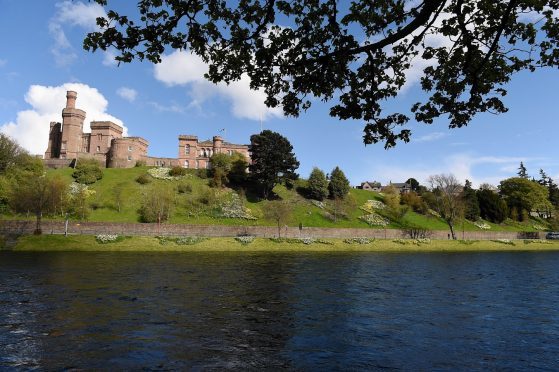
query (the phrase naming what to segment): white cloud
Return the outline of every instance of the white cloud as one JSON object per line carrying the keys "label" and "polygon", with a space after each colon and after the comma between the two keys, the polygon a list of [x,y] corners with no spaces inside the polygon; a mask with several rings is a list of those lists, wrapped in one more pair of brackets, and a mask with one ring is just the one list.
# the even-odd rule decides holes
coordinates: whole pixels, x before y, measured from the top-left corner
{"label": "white cloud", "polygon": [[434,132],[429,134],[416,138],[418,139],[414,139],[414,142],[426,142],[435,141],[448,136],[448,133],[438,132]]}
{"label": "white cloud", "polygon": [[151,101],[153,102],[148,102],[148,104],[155,108],[157,111],[164,112],[184,113],[185,111],[185,107],[174,102],[169,105],[164,105]]}
{"label": "white cloud", "polygon": [[6,65],[7,64],[7,60],[5,59],[1,59],[0,57],[0,67],[2,67]]}
{"label": "white cloud", "polygon": [[96,18],[107,16],[102,6],[94,2],[86,3],[66,0],[54,4],[57,10],[55,15],[51,19],[48,26],[49,32],[55,41],[51,51],[55,58],[57,65],[64,66],[71,64],[78,57],[66,34],[64,27],[69,26],[77,26],[87,31],[93,31],[97,29]]}
{"label": "white cloud", "polygon": [[117,90],[117,94],[122,98],[128,101],[129,102],[134,102],[137,97],[137,91],[131,88],[126,87],[122,87]]}
{"label": "white cloud", "polygon": [[18,112],[16,120],[0,125],[0,131],[12,137],[23,147],[33,154],[42,154],[46,151],[50,126],[51,121],[62,122],[61,111],[66,105],[66,92],[71,89],[78,93],[76,107],[86,112],[86,119],[84,125],[84,132],[90,132],[90,121],[111,121],[123,127],[126,136],[127,130],[122,121],[107,113],[108,102],[98,90],[85,84],[75,83],[67,83],[56,87],[50,86],[32,85],[25,96],[25,100],[32,108]]}
{"label": "white cloud", "polygon": [[260,118],[279,117],[283,116],[281,108],[268,108],[264,103],[266,97],[263,91],[250,89],[250,80],[247,75],[243,75],[240,80],[232,82],[228,85],[223,83],[213,84],[204,79],[203,75],[207,72],[207,65],[197,56],[185,51],[176,51],[168,55],[162,56],[162,63],[155,65],[154,74],[155,78],[169,86],[184,86],[188,87],[191,100],[189,107],[200,107],[208,99],[215,96],[224,98],[231,103],[231,112],[235,117],[256,120],[260,120]]}
{"label": "white cloud", "polygon": [[116,54],[113,50],[108,50],[104,52],[104,55],[103,59],[102,64],[108,67],[118,66],[118,61],[115,60]]}

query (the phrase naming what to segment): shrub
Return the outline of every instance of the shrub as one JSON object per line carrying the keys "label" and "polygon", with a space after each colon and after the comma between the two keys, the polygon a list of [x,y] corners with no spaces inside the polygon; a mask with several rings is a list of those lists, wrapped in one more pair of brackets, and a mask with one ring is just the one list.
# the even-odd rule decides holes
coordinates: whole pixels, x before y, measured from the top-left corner
{"label": "shrub", "polygon": [[202,169],[196,169],[196,174],[199,178],[203,179],[207,179],[208,177],[208,173],[209,173],[207,169],[200,168]]}
{"label": "shrub", "polygon": [[72,176],[78,183],[83,184],[93,184],[98,180],[102,179],[103,175],[99,162],[93,159],[80,159],[77,164],[73,173]]}
{"label": "shrub", "polygon": [[146,166],[146,161],[144,160],[137,160],[135,164],[135,167],[142,167]]}
{"label": "shrub", "polygon": [[141,174],[136,178],[136,182],[142,185],[143,185],[147,184],[151,182],[151,179],[148,174]]}
{"label": "shrub", "polygon": [[187,174],[187,169],[180,166],[174,166],[170,169],[169,174],[170,176],[175,177],[181,177]]}
{"label": "shrub", "polygon": [[193,190],[191,185],[187,183],[182,183],[177,186],[177,192],[180,194],[191,193],[192,191]]}

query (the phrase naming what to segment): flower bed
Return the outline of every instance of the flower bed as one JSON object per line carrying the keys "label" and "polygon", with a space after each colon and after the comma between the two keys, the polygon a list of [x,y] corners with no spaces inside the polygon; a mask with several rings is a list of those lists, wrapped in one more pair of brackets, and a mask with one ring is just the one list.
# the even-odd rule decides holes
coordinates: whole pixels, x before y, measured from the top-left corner
{"label": "flower bed", "polygon": [[170,174],[171,168],[164,167],[161,167],[157,168],[151,168],[147,171],[149,175],[157,179],[168,180],[178,180],[191,175],[188,174],[183,176],[171,176]]}
{"label": "flower bed", "polygon": [[494,240],[490,240],[493,242],[509,245],[513,245],[514,247],[515,243],[512,240],[508,239],[496,239]]}
{"label": "flower bed", "polygon": [[344,240],[344,243],[349,244],[369,244],[373,242],[375,238],[371,239],[363,237],[359,237],[357,238],[349,238]]}
{"label": "flower bed", "polygon": [[479,221],[475,221],[473,224],[480,229],[485,230],[491,229],[491,226],[485,222],[481,220],[477,220]]}
{"label": "flower bed", "polygon": [[375,213],[370,213],[359,218],[371,226],[387,226],[389,223],[389,221],[383,217]]}
{"label": "flower bed", "polygon": [[100,235],[96,235],[95,238],[98,243],[103,244],[113,243],[121,240],[118,235],[108,234],[98,234]]}
{"label": "flower bed", "polygon": [[238,236],[234,239],[244,245],[247,245],[253,242],[255,238],[254,236],[245,235],[243,236]]}
{"label": "flower bed", "polygon": [[427,238],[419,238],[417,239],[394,239],[393,242],[396,243],[404,245],[415,245],[419,246],[423,244],[430,244],[431,240]]}
{"label": "flower bed", "polygon": [[228,200],[224,202],[220,205],[221,211],[219,217],[229,218],[233,218],[249,220],[257,220],[257,218],[252,215],[251,210],[247,208],[243,205],[241,200],[238,194],[232,191]]}
{"label": "flower bed", "polygon": [[383,202],[376,200],[368,200],[359,208],[369,213],[374,213],[375,210],[381,210],[385,208],[386,206]]}

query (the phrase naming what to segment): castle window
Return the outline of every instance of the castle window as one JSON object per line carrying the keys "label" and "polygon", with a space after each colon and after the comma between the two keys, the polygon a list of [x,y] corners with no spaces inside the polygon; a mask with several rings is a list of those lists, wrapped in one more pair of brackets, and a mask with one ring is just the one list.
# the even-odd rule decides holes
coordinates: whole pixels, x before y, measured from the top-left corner
{"label": "castle window", "polygon": [[100,146],[97,146],[96,151],[99,152],[101,151]]}
{"label": "castle window", "polygon": [[131,161],[132,160],[132,156],[129,155],[128,157],[128,161]]}
{"label": "castle window", "polygon": [[128,146],[128,151],[132,151],[133,147],[132,149],[132,146]]}
{"label": "castle window", "polygon": [[189,161],[187,160],[185,160],[184,164],[184,168],[189,168]]}
{"label": "castle window", "polygon": [[185,148],[184,153],[186,154],[190,154],[190,145],[186,144],[188,145],[185,145]]}

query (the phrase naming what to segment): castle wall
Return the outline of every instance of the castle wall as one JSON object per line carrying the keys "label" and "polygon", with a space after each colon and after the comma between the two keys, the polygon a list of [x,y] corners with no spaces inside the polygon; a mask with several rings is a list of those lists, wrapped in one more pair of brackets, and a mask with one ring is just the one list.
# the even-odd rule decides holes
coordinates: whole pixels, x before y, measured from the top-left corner
{"label": "castle wall", "polygon": [[113,168],[127,168],[134,167],[138,161],[145,161],[147,157],[148,142],[144,139],[140,137],[126,137],[122,138],[117,138],[112,140],[108,157],[108,167]]}
{"label": "castle wall", "polygon": [[60,149],[62,137],[62,124],[58,122],[51,122],[50,127],[48,145],[44,158],[47,159],[56,158],[60,158]]}

